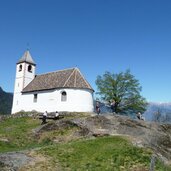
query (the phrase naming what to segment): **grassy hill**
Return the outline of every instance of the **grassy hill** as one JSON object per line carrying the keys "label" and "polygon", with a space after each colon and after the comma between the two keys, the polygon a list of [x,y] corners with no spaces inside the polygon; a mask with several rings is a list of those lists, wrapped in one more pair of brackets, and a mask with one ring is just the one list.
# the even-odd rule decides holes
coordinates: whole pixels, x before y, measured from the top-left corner
{"label": "grassy hill", "polygon": [[6,93],[5,90],[4,92],[0,86],[0,114],[10,114],[11,112],[12,105],[13,95],[12,93]]}
{"label": "grassy hill", "polygon": [[[149,171],[150,160],[153,152],[150,148],[141,148],[133,145],[128,137],[123,135],[103,136],[85,136],[86,129],[82,131],[76,124],[72,124],[68,121],[77,118],[77,119],[91,117],[86,115],[80,114],[81,115],[65,117],[59,122],[61,124],[55,124],[59,121],[50,121],[45,125],[41,125],[41,121],[36,117],[32,116],[33,117],[24,116],[26,117],[13,117],[0,120],[0,170],[6,170],[14,167],[20,171],[45,171],[49,170],[52,171],[65,170],[70,171],[74,170],[81,171],[105,171]],[[171,171],[170,167],[164,165],[161,161],[157,159],[155,167],[156,171]],[[26,158],[25,162],[16,164],[19,160],[24,162],[24,158]],[[17,154],[17,159],[11,157]],[[6,156],[7,161],[3,161]]]}

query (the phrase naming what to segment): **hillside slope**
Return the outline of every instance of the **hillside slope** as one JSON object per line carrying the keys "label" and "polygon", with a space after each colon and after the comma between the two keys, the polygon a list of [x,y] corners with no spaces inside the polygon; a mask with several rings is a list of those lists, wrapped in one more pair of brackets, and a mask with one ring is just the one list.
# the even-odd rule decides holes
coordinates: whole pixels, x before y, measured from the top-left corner
{"label": "hillside slope", "polygon": [[160,160],[156,160],[155,169],[157,171],[170,171],[171,167],[164,166],[162,162],[170,164],[171,158],[171,125],[165,124],[159,124],[141,121],[137,120],[133,120],[127,117],[118,115],[109,115],[111,114],[97,116],[96,114],[62,113],[62,117],[58,120],[48,120],[48,124],[41,125],[41,120],[38,119],[38,114],[29,114],[29,118],[27,114],[13,115],[6,119],[0,119],[0,152],[4,154],[0,154],[0,170],[11,169],[15,169],[19,171],[44,171],[49,170],[53,171],[68,170],[77,170],[81,171],[88,170],[98,170],[133,171],[149,171],[151,156],[154,155]]}
{"label": "hillside slope", "polygon": [[12,105],[13,95],[12,93],[8,93],[4,91],[3,90],[0,86],[0,114],[10,114],[11,112]]}

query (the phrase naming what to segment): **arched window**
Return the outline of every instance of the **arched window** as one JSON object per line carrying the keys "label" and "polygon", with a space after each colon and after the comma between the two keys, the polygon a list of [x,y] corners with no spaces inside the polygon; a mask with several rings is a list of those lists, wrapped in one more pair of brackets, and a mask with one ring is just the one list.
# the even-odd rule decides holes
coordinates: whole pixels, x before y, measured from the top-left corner
{"label": "arched window", "polygon": [[19,72],[22,71],[22,65],[19,65]]}
{"label": "arched window", "polygon": [[32,66],[30,64],[28,67],[28,72],[32,72]]}
{"label": "arched window", "polygon": [[66,101],[67,99],[67,94],[64,90],[62,93],[61,91],[61,101]]}
{"label": "arched window", "polygon": [[33,102],[36,103],[37,101],[38,95],[36,94],[34,94]]}

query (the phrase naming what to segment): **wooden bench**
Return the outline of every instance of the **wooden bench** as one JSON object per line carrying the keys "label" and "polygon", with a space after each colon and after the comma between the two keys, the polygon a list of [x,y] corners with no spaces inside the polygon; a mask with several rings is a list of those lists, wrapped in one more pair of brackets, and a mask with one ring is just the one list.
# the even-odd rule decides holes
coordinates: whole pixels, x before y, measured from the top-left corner
{"label": "wooden bench", "polygon": [[[56,113],[54,112],[50,112],[52,113],[48,113],[46,119],[51,119],[55,120],[63,118],[63,116],[59,114],[56,118]],[[43,113],[39,114],[39,119],[42,119],[43,117]]]}

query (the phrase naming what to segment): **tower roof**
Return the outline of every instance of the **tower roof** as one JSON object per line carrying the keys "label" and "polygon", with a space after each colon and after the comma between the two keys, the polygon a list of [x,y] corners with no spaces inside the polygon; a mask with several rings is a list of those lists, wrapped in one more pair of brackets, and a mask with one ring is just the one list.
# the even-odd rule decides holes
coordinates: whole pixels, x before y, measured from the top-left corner
{"label": "tower roof", "polygon": [[36,64],[32,58],[28,49],[27,51],[25,51],[24,55],[23,55],[17,63],[17,64],[25,62],[31,64],[36,65]]}

